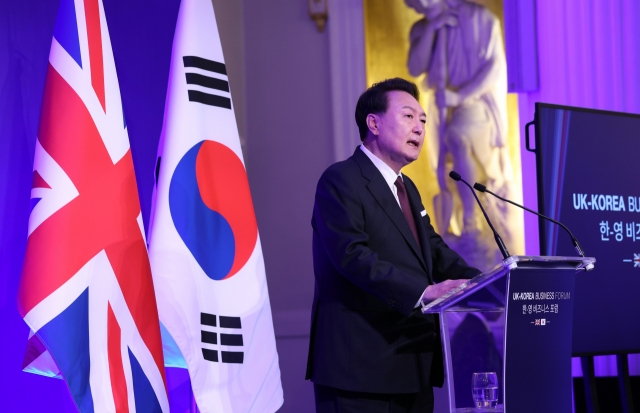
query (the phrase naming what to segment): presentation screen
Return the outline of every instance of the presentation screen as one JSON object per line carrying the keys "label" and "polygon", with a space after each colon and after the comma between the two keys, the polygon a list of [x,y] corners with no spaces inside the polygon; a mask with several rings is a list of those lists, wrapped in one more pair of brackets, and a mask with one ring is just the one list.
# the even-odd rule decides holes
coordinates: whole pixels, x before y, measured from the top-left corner
{"label": "presentation screen", "polygon": [[[610,354],[618,352],[640,352],[640,116],[629,114],[536,103],[536,144],[538,195],[539,211],[565,224],[580,242],[587,256],[593,256],[597,260],[594,271],[577,273],[574,302],[573,355],[598,354]],[[577,256],[569,237],[562,228],[539,218],[541,255]]]}

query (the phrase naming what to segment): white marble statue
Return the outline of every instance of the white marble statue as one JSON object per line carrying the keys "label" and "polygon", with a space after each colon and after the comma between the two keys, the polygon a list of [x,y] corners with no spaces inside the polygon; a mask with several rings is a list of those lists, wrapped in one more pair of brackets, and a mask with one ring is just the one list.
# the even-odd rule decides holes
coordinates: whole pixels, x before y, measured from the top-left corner
{"label": "white marble statue", "polygon": [[[405,0],[406,4],[425,17],[414,24],[410,32],[410,48],[407,66],[411,74],[417,77],[426,72],[425,86],[433,92],[429,104],[429,114],[430,126],[428,134],[431,163],[436,172],[441,192],[434,199],[436,221],[441,232],[446,232],[451,220],[454,203],[448,176],[449,169],[453,168],[472,184],[477,181],[482,183],[495,192],[508,196],[512,172],[507,150],[507,112],[506,105],[507,83],[506,63],[499,19],[483,6],[464,0]],[[462,206],[461,237],[479,237],[480,227],[475,201],[469,189],[458,185],[458,192]]]}

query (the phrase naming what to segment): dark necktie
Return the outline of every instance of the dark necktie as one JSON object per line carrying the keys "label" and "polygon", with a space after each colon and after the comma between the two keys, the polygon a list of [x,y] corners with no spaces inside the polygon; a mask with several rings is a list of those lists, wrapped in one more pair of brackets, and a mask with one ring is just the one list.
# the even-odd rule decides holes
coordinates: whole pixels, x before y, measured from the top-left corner
{"label": "dark necktie", "polygon": [[421,245],[418,235],[417,229],[408,198],[405,185],[401,177],[399,175],[396,181],[395,180],[395,185],[397,189],[397,193],[401,208],[407,222],[416,240],[417,244],[420,249]]}

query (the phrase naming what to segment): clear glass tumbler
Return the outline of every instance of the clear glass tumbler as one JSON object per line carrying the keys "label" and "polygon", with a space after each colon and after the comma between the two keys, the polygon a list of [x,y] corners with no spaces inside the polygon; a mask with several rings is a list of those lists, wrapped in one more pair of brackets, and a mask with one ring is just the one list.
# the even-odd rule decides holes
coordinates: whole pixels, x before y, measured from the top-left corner
{"label": "clear glass tumbler", "polygon": [[498,382],[496,372],[484,372],[480,373],[473,373],[472,384],[472,395],[476,409],[480,409],[487,408],[491,409],[496,408],[498,399]]}

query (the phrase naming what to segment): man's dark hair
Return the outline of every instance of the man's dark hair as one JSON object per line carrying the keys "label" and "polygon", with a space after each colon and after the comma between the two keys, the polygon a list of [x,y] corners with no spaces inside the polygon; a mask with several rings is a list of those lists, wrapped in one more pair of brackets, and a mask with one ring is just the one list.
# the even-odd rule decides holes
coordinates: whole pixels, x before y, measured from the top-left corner
{"label": "man's dark hair", "polygon": [[355,118],[359,131],[361,141],[364,141],[369,130],[366,121],[368,114],[378,114],[386,112],[388,108],[388,102],[387,93],[391,91],[403,91],[408,93],[413,96],[416,100],[419,100],[419,91],[417,86],[413,83],[401,78],[392,78],[374,84],[363,93],[360,96],[357,103],[355,113]]}

